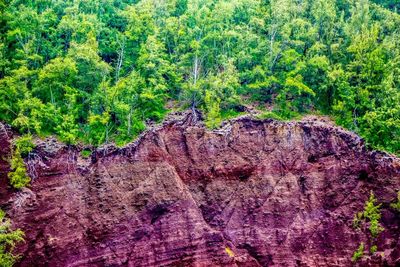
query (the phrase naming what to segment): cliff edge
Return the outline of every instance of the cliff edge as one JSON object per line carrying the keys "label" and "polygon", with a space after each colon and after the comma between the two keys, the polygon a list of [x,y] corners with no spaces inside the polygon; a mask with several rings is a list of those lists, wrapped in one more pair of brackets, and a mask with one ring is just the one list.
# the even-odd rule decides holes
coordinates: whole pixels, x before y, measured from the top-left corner
{"label": "cliff edge", "polygon": [[192,112],[183,114],[147,131],[135,142],[121,148],[105,146],[94,151],[89,159],[82,159],[79,148],[66,146],[52,139],[41,141],[26,160],[32,181],[31,186],[20,191],[13,190],[7,183],[8,164],[4,159],[9,155],[12,131],[0,124],[0,205],[12,219],[14,226],[26,232],[26,242],[16,248],[21,257],[17,266],[352,266],[351,257],[361,242],[365,242],[367,251],[372,241],[367,229],[353,227],[353,218],[357,212],[362,211],[371,191],[382,205],[381,223],[384,229],[375,242],[379,251],[371,255],[367,253],[357,264],[364,266],[395,266],[400,263],[400,214],[390,207],[400,188],[400,159],[385,153],[368,150],[357,135],[321,121],[282,122],[269,119],[265,120],[243,117],[227,122],[219,129],[209,132]]}

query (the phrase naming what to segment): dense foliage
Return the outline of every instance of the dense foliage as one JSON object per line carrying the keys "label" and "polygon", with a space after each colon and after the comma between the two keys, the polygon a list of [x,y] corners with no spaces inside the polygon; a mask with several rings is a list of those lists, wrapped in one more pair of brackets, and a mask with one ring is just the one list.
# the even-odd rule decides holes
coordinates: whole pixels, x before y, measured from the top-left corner
{"label": "dense foliage", "polygon": [[10,220],[5,218],[5,213],[0,209],[0,266],[5,267],[12,267],[15,262],[17,258],[12,252],[14,247],[16,243],[23,241],[24,233],[20,229],[14,230],[14,231],[10,229],[11,224]]}
{"label": "dense foliage", "polygon": [[400,15],[396,13],[397,4],[390,1],[346,0],[239,0],[235,1],[213,0],[68,0],[13,1],[1,0],[0,62],[0,120],[8,122],[22,132],[42,135],[57,134],[61,140],[72,144],[80,140],[97,145],[111,141],[122,143],[129,141],[144,129],[147,121],[159,121],[171,109],[195,107],[206,112],[206,125],[214,128],[227,116],[244,110],[244,105],[271,112],[282,118],[290,118],[304,112],[317,112],[332,115],[339,124],[359,132],[372,146],[400,154]]}
{"label": "dense foliage", "polygon": [[400,12],[400,2],[397,0],[373,0],[373,2],[374,2],[392,10],[398,12]]}

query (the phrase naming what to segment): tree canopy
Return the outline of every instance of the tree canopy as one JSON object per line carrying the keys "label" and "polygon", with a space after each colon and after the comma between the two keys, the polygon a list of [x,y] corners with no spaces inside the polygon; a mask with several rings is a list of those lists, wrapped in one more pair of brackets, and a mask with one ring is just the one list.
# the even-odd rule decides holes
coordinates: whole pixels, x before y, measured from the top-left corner
{"label": "tree canopy", "polygon": [[66,143],[73,144],[80,141],[97,145],[112,141],[123,144],[135,138],[146,126],[146,121],[160,121],[171,109],[200,108],[206,115],[206,125],[213,129],[229,114],[237,114],[246,104],[286,119],[305,113],[315,112],[330,115],[341,125],[358,133],[373,147],[400,154],[400,18],[398,1],[340,0],[148,0],[68,0],[42,0],[38,1],[0,0],[0,120],[9,123],[23,133],[42,135],[55,134]]}

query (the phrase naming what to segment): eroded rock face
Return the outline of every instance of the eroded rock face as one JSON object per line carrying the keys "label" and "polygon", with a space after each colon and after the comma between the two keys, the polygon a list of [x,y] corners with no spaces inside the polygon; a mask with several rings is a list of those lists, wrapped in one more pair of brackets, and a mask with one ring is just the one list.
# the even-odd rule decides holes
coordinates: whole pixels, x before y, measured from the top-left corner
{"label": "eroded rock face", "polygon": [[[386,229],[377,239],[378,253],[361,261],[361,265],[400,265],[399,216],[390,206],[400,188],[400,160],[383,153],[368,151],[360,138],[353,134],[321,122],[281,122],[270,120],[261,121],[248,118],[241,118],[230,122],[217,131],[208,131],[189,114],[183,114],[182,119],[164,123],[162,127],[148,131],[137,141],[121,149],[107,147],[98,150],[87,160],[81,158],[78,149],[66,147],[56,143],[41,142],[28,162],[33,180],[31,187],[15,193],[10,189],[0,197],[1,204],[16,225],[26,232],[26,243],[19,246],[18,251],[22,256],[18,266],[331,266],[351,266],[351,255],[363,241],[369,249],[371,242],[367,229],[355,230],[352,226],[354,214],[362,209],[372,190],[382,205],[382,224]],[[2,144],[2,154],[7,153]]]}

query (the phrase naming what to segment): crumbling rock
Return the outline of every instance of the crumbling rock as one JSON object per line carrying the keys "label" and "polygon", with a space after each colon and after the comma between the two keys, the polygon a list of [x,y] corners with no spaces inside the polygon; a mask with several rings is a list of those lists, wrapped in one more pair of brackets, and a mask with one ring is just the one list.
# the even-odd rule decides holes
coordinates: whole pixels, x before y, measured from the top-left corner
{"label": "crumbling rock", "polygon": [[[372,190],[382,205],[382,224],[385,229],[377,240],[378,252],[361,260],[358,264],[366,266],[393,266],[400,264],[399,214],[389,207],[400,187],[400,160],[385,153],[369,151],[357,135],[317,120],[298,122],[281,122],[273,120],[259,120],[246,116],[228,122],[214,132],[206,130],[199,119],[191,113],[185,113],[145,132],[134,142],[122,148],[108,145],[95,151],[89,160],[81,158],[79,149],[55,143],[39,145],[34,152],[36,156],[25,161],[33,167],[36,176],[29,188],[19,192],[13,190],[6,184],[7,162],[0,159],[1,192],[0,203],[12,219],[15,226],[26,232],[26,242],[16,248],[22,257],[16,266],[352,266],[351,256],[362,241],[369,246],[371,239],[367,231],[353,229],[352,223],[355,213],[361,211]],[[0,132],[1,155],[6,158],[9,153],[10,135],[8,130]]]}

